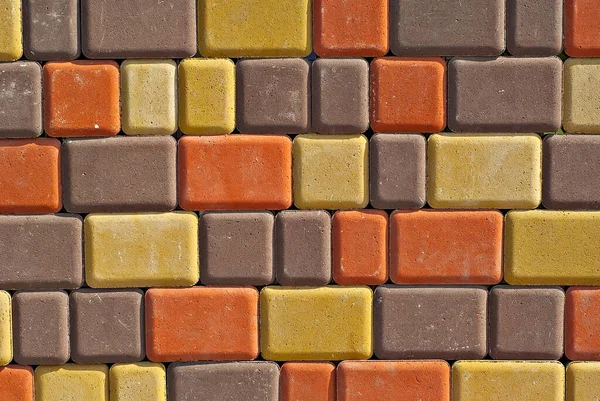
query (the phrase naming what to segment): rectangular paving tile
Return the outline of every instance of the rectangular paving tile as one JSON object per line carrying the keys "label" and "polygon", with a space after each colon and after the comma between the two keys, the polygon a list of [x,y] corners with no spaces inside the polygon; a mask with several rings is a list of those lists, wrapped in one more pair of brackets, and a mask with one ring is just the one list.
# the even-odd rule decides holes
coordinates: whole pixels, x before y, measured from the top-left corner
{"label": "rectangular paving tile", "polygon": [[600,273],[596,265],[600,257],[600,248],[597,243],[600,236],[600,212],[534,210],[536,211],[511,211],[506,215],[505,228],[504,272],[505,280],[512,285],[600,285]]}
{"label": "rectangular paving tile", "polygon": [[346,287],[332,286],[312,288],[284,287],[263,287],[260,296],[260,314],[261,318],[260,335],[261,353],[263,358],[269,360],[323,360],[368,359],[372,354],[372,290],[368,287]]}
{"label": "rectangular paving tile", "polygon": [[19,59],[23,54],[22,31],[22,17],[21,0],[5,0],[3,3],[4,6],[0,10],[0,24],[3,28],[3,34],[0,38],[0,61],[13,61]]}
{"label": "rectangular paving tile", "polygon": [[166,369],[161,363],[142,362],[140,363],[123,363],[113,364],[109,371],[109,377],[111,401],[136,401],[140,400],[149,401],[167,401],[166,386]]}
{"label": "rectangular paving tile", "polygon": [[78,365],[69,363],[64,365],[56,366],[38,366],[35,370],[35,397],[36,401],[54,401],[75,400],[98,401],[107,401],[109,396],[108,377],[108,367],[105,365],[93,364],[95,365]]}
{"label": "rectangular paving tile", "polygon": [[578,133],[595,134],[600,133],[600,99],[598,87],[600,84],[600,62],[597,58],[587,59],[570,58],[565,61],[564,66],[564,83],[563,100],[564,104],[563,115],[563,126],[564,130],[570,133]]}
{"label": "rectangular paving tile", "polygon": [[27,366],[10,365],[4,368],[0,367],[0,393],[5,401],[34,401],[33,371],[32,368]]}
{"label": "rectangular paving tile", "polygon": [[512,56],[553,56],[561,53],[563,34],[563,0],[548,0],[544,1],[530,0],[507,0],[507,19],[506,23],[507,49]]}
{"label": "rectangular paving tile", "polygon": [[571,360],[587,360],[600,361],[600,346],[597,340],[600,335],[600,288],[590,287],[572,287],[567,290],[566,296],[565,313],[565,356]]}
{"label": "rectangular paving tile", "polygon": [[600,363],[596,362],[571,362],[566,369],[566,401],[586,401],[600,398]]}
{"label": "rectangular paving tile", "polygon": [[[0,367],[7,365],[13,360],[13,347],[12,324],[12,308],[11,295],[5,291],[0,291]],[[2,371],[0,368],[0,377]],[[2,386],[0,383],[0,389]],[[2,382],[1,378],[0,382]]]}
{"label": "rectangular paving tile", "polygon": [[596,22],[600,16],[600,11],[595,0],[564,0],[564,24],[565,28],[564,35],[564,50],[566,54],[572,57],[596,57],[600,56],[600,26]]}
{"label": "rectangular paving tile", "polygon": [[327,362],[286,362],[281,366],[280,375],[280,401],[336,401],[336,368],[334,364]]}
{"label": "rectangular paving tile", "polygon": [[83,283],[82,220],[80,216],[69,214],[59,214],[57,215],[25,216],[16,216],[4,215],[0,216],[0,289],[72,289],[79,288]]}
{"label": "rectangular paving tile", "polygon": [[0,138],[39,137],[42,133],[42,71],[39,63],[24,61],[17,62],[0,64]]}
{"label": "rectangular paving tile", "polygon": [[558,57],[534,58],[499,57],[494,59],[454,58],[448,64],[448,128],[456,132],[556,132],[561,126],[562,100],[562,62]]}

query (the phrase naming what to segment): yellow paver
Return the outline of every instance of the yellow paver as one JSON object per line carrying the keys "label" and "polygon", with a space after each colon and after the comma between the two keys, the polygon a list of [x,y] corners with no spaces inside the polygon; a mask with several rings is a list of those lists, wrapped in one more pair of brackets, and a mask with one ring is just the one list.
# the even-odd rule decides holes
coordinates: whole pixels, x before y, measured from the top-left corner
{"label": "yellow paver", "polygon": [[143,363],[125,364],[114,364],[110,369],[110,401],[166,401],[166,375],[164,365],[157,363],[141,362]]}
{"label": "yellow paver", "polygon": [[564,66],[563,114],[563,126],[566,131],[576,133],[600,133],[600,59],[595,58],[583,59],[572,58],[565,61]]}
{"label": "yellow paver", "polygon": [[9,293],[5,291],[0,291],[0,366],[4,366],[10,363],[13,357],[12,338],[12,317],[11,298]]}
{"label": "yellow paver", "polygon": [[18,60],[23,55],[22,28],[22,19],[21,0],[0,0],[0,25],[1,29],[0,38],[0,61],[11,61]]}
{"label": "yellow paver", "polygon": [[105,365],[78,365],[69,363],[64,365],[56,366],[40,366],[36,368],[34,376],[35,386],[35,401],[109,401],[108,376],[108,367]]}
{"label": "yellow paver", "polygon": [[566,389],[567,401],[596,401],[600,400],[600,362],[572,362],[567,366],[566,373]]}

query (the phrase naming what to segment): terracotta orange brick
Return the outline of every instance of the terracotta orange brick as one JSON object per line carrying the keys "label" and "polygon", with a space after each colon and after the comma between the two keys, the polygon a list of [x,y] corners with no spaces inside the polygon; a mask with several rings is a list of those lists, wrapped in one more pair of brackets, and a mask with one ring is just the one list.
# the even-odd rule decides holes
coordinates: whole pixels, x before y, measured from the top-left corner
{"label": "terracotta orange brick", "polygon": [[358,401],[375,400],[382,401],[409,400],[432,401],[450,401],[450,365],[445,361],[429,360],[431,361],[344,361],[339,364],[337,370],[337,401]]}
{"label": "terracotta orange brick", "polygon": [[237,134],[221,136],[183,137],[178,144],[178,177],[179,205],[186,210],[223,209],[263,209],[276,210],[287,209],[292,204],[292,142],[287,135],[245,135]]}
{"label": "terracotta orange brick", "polygon": [[571,360],[600,360],[600,323],[600,288],[588,287],[571,287],[567,290],[565,302],[565,356]]}
{"label": "terracotta orange brick", "polygon": [[33,401],[34,397],[33,392],[33,370],[27,366],[9,365],[5,367],[0,367],[0,398],[4,401]]}
{"label": "terracotta orange brick", "polygon": [[390,218],[390,277],[393,282],[399,284],[496,284],[502,280],[503,226],[503,215],[498,211],[456,211],[421,210],[417,211],[395,211]]}
{"label": "terracotta orange brick", "polygon": [[50,62],[45,64],[43,70],[44,128],[48,136],[61,137],[109,136],[116,135],[120,130],[120,97],[119,68],[118,64],[112,61],[102,61],[80,60],[71,62]]}
{"label": "terracotta orange brick", "polygon": [[60,161],[60,143],[57,139],[45,138],[35,139],[12,139],[0,140],[0,202],[0,213],[18,213],[22,214],[35,213],[51,213],[58,212],[62,207]]}
{"label": "terracotta orange brick", "polygon": [[596,57],[600,56],[600,24],[597,23],[600,18],[600,9],[597,0],[565,0],[564,5],[564,49],[565,53],[572,57]]}
{"label": "terracotta orange brick", "polygon": [[446,125],[446,63],[443,58],[435,57],[413,58],[388,57],[375,59],[371,64],[370,74],[371,88],[371,126],[375,132],[415,132],[430,133],[442,131]]}
{"label": "terracotta orange brick", "polygon": [[342,285],[378,285],[386,282],[388,275],[387,257],[388,253],[388,214],[382,210],[352,210],[350,211],[339,211],[335,213],[332,220],[333,264],[333,278],[336,283]]}
{"label": "terracotta orange brick", "polygon": [[151,361],[158,362],[215,360],[251,360],[257,357],[259,352],[258,339],[258,291],[253,287],[194,287],[190,288],[164,289],[153,288],[148,290],[145,295],[146,337],[146,354]]}
{"label": "terracotta orange brick", "polygon": [[280,401],[336,401],[336,390],[335,367],[332,363],[326,362],[285,362],[281,368],[280,373]]}
{"label": "terracotta orange brick", "polygon": [[314,0],[314,14],[313,18],[314,24],[314,50],[321,57],[350,56],[377,57],[384,56],[389,50],[388,37],[388,0]]}

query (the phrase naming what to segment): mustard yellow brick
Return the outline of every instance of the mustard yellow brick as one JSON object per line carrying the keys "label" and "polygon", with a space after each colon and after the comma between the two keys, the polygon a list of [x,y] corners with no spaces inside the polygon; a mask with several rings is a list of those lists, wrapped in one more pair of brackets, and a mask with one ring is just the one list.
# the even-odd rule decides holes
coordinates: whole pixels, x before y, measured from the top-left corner
{"label": "mustard yellow brick", "polygon": [[457,361],[452,368],[452,401],[563,401],[565,389],[565,373],[564,366],[559,362],[503,361]]}
{"label": "mustard yellow brick", "polygon": [[143,363],[125,364],[114,364],[110,369],[110,401],[166,401],[166,378],[165,367],[159,363],[141,362]]}
{"label": "mustard yellow brick", "polygon": [[192,286],[199,280],[198,247],[198,217],[192,212],[172,212],[166,213],[110,214],[89,214],[84,221],[85,260],[86,283],[93,288],[141,287],[162,286]]}
{"label": "mustard yellow brick", "polygon": [[105,365],[86,365],[67,364],[58,366],[40,366],[36,368],[34,376],[35,386],[35,401],[109,401],[108,376],[108,367]]}
{"label": "mustard yellow brick", "polygon": [[127,135],[145,135],[149,134],[172,135],[177,129],[177,101],[176,97],[177,67],[175,62],[171,60],[126,60],[120,66],[121,86],[122,128]]}
{"label": "mustard yellow brick", "polygon": [[533,210],[531,211],[511,211],[506,216],[505,224],[504,277],[509,284],[518,285],[600,285],[600,271],[597,264],[600,259],[600,212]]}
{"label": "mustard yellow brick", "polygon": [[600,59],[595,58],[587,59],[580,59],[572,58],[565,61],[564,66],[564,80],[563,125],[564,129],[569,132],[580,133],[600,133]]}
{"label": "mustard yellow brick", "polygon": [[484,135],[434,134],[428,139],[428,203],[435,208],[479,208],[526,209],[535,208],[541,203],[541,138],[536,134],[516,135]]}
{"label": "mustard yellow brick", "polygon": [[9,293],[5,291],[0,291],[0,366],[4,366],[10,363],[13,357],[12,340],[12,319],[11,298]]}
{"label": "mustard yellow brick", "polygon": [[567,401],[596,401],[600,400],[600,362],[572,362],[567,366],[566,373],[566,387]]}
{"label": "mustard yellow brick", "polygon": [[293,192],[295,205],[300,209],[349,209],[365,207],[369,203],[368,141],[364,135],[327,135],[305,134],[296,136],[293,143]]}
{"label": "mustard yellow brick", "polygon": [[0,61],[11,61],[18,60],[23,55],[21,4],[21,0],[0,0]]}
{"label": "mustard yellow brick", "polygon": [[367,359],[372,355],[372,290],[368,287],[342,287],[330,286],[315,288],[276,287],[264,287],[260,294],[260,337],[261,351],[263,358],[276,361],[291,360],[322,360]]}
{"label": "mustard yellow brick", "polygon": [[235,89],[235,65],[231,59],[208,59],[196,58],[183,60],[179,65],[179,125],[182,132],[189,135],[214,134],[229,134],[235,129],[236,96]]}
{"label": "mustard yellow brick", "polygon": [[304,57],[312,52],[312,0],[264,0],[249,2],[245,0],[198,0],[198,12],[199,16],[198,29],[199,38],[198,45],[200,54],[206,57]]}

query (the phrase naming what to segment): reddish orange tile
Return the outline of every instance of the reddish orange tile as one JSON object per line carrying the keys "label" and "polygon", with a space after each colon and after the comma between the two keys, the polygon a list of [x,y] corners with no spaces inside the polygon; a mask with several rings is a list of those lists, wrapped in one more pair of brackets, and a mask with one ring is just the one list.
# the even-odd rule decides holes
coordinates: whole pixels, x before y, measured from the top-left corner
{"label": "reddish orange tile", "polygon": [[565,356],[571,360],[600,360],[600,288],[588,287],[571,287],[566,291],[565,308]]}
{"label": "reddish orange tile", "polygon": [[5,367],[0,367],[0,399],[3,401],[33,401],[34,397],[33,390],[33,370],[27,366],[9,365]]}
{"label": "reddish orange tile", "polygon": [[336,283],[342,285],[376,285],[386,283],[388,275],[387,256],[388,233],[387,235],[388,219],[387,212],[380,210],[352,210],[350,211],[339,211],[334,214],[332,221],[333,263],[333,278]]}
{"label": "reddish orange tile", "polygon": [[307,363],[301,362],[286,362],[282,367],[280,373],[280,401],[336,401],[335,367],[332,363],[324,362]]}
{"label": "reddish orange tile", "polygon": [[370,76],[371,82],[371,126],[375,132],[417,132],[430,133],[443,131],[446,124],[446,63],[443,58],[434,57],[416,58],[387,57],[375,59],[371,64]]}
{"label": "reddish orange tile", "polygon": [[10,139],[0,140],[0,208],[0,213],[17,213],[21,214],[36,213],[54,213],[59,211],[62,207],[60,161],[60,143],[57,139],[45,138],[35,139]]}
{"label": "reddish orange tile", "polygon": [[107,136],[116,135],[120,130],[120,101],[119,68],[118,64],[112,61],[99,61],[82,60],[70,62],[49,62],[44,65],[43,72],[44,122],[44,129],[49,136],[60,137]]}
{"label": "reddish orange tile", "polygon": [[600,57],[600,24],[597,23],[600,18],[600,6],[597,0],[565,0],[564,7],[564,50],[570,57]]}

